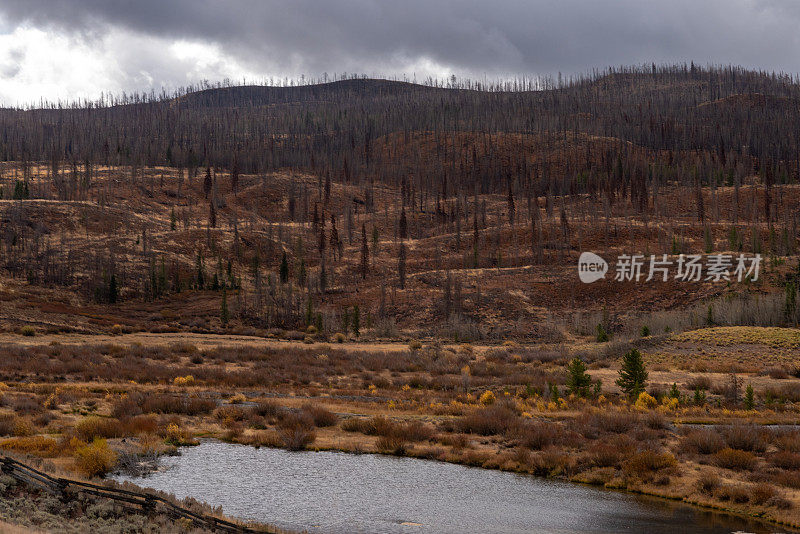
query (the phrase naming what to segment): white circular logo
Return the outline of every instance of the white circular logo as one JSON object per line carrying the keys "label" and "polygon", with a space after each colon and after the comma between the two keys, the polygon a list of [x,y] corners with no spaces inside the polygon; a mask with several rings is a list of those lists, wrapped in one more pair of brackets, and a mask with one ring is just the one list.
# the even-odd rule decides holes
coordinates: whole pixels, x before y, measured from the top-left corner
{"label": "white circular logo", "polygon": [[608,263],[601,257],[591,252],[582,252],[578,261],[578,272],[580,280],[584,283],[591,283],[604,278],[608,270]]}

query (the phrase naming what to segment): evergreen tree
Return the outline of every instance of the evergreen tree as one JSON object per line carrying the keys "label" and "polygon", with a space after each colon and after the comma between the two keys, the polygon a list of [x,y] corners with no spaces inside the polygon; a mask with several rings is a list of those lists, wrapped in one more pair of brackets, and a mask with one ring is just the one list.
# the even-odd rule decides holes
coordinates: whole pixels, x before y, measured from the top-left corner
{"label": "evergreen tree", "polygon": [[591,376],[587,374],[585,364],[579,357],[575,357],[567,366],[568,375],[567,384],[567,389],[570,394],[574,394],[580,397],[588,397],[592,383]]}
{"label": "evergreen tree", "polygon": [[624,355],[622,361],[622,366],[619,372],[619,377],[616,383],[628,397],[635,399],[644,389],[646,385],[648,377],[648,373],[645,368],[641,354],[635,347]]}
{"label": "evergreen tree", "polygon": [[698,406],[701,406],[705,404],[706,396],[705,392],[701,389],[700,388],[696,388],[694,392],[694,404]]}
{"label": "evergreen tree", "polygon": [[751,384],[748,384],[745,390],[744,405],[745,410],[753,410],[755,405],[754,390]]}
{"label": "evergreen tree", "polygon": [[119,293],[117,279],[115,274],[111,274],[108,285],[108,299],[109,303],[113,304],[118,301]]}
{"label": "evergreen tree", "polygon": [[221,306],[220,319],[223,326],[227,326],[229,319],[229,314],[227,300],[227,290],[223,289]]}
{"label": "evergreen tree", "polygon": [[358,337],[360,336],[360,310],[358,305],[356,305],[353,310],[352,323],[352,329],[355,336]]}
{"label": "evergreen tree", "polygon": [[364,224],[362,224],[362,237],[361,260],[361,273],[362,279],[366,279],[368,273],[369,265],[369,252],[367,240],[366,230]]}
{"label": "evergreen tree", "polygon": [[342,319],[342,327],[345,334],[349,333],[350,325],[350,321],[349,308],[345,307],[343,312]]}
{"label": "evergreen tree", "polygon": [[313,306],[312,300],[310,294],[307,301],[306,309],[305,318],[306,327],[307,326],[311,325],[314,319]]}
{"label": "evergreen tree", "polygon": [[601,323],[596,326],[596,341],[601,343],[609,341],[609,336]]}
{"label": "evergreen tree", "polygon": [[320,269],[319,284],[321,293],[325,293],[327,289],[327,276],[324,257],[323,256],[321,263]]}
{"label": "evergreen tree", "polygon": [[202,290],[205,284],[205,275],[203,262],[202,251],[198,250],[196,262],[196,285],[197,289]]}

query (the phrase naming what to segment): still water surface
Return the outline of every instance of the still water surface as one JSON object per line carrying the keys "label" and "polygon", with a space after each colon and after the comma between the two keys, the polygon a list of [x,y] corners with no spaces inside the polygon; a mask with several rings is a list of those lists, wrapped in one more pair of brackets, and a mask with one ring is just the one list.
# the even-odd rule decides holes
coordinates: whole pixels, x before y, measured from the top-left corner
{"label": "still water surface", "polygon": [[325,533],[451,533],[480,532],[503,533],[598,533],[639,532],[651,534],[757,532],[781,532],[780,528],[736,517],[702,510],[688,505],[529,476],[416,459],[331,452],[294,452],[205,441],[200,446],[183,448],[180,456],[164,458],[161,471],[143,477],[115,477],[174,494],[181,498],[190,496],[222,508],[226,514],[243,519],[265,522],[288,529]]}

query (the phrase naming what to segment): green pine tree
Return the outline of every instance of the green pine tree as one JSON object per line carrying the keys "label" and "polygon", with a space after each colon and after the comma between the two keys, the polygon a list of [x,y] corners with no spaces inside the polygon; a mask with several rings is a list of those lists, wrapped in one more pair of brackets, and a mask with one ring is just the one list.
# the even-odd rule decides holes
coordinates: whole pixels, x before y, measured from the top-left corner
{"label": "green pine tree", "polygon": [[223,326],[227,326],[229,319],[229,313],[227,301],[227,290],[223,289],[220,317]]}
{"label": "green pine tree", "polygon": [[358,337],[360,336],[360,312],[359,307],[357,304],[354,308],[352,320],[352,329],[355,336]]}
{"label": "green pine tree", "polygon": [[750,410],[754,409],[755,403],[754,390],[751,384],[748,384],[745,391],[744,406],[745,410]]}
{"label": "green pine tree", "polygon": [[694,390],[694,404],[698,406],[700,406],[704,405],[706,400],[706,395],[705,393],[702,389],[698,388]]}
{"label": "green pine tree", "polygon": [[616,383],[629,398],[635,399],[644,389],[646,385],[648,377],[641,354],[635,347],[624,355],[622,361],[622,366],[619,372],[619,377]]}
{"label": "green pine tree", "polygon": [[567,366],[568,375],[567,384],[567,389],[570,394],[574,394],[580,397],[588,397],[592,383],[591,376],[587,374],[585,364],[579,357],[575,357]]}
{"label": "green pine tree", "polygon": [[309,326],[313,324],[314,316],[313,309],[313,305],[311,297],[309,295],[307,302],[306,310],[305,319],[306,326]]}
{"label": "green pine tree", "polygon": [[108,299],[109,303],[113,304],[117,302],[119,294],[117,279],[114,273],[110,277],[108,287]]}
{"label": "green pine tree", "polygon": [[601,343],[606,342],[610,339],[605,329],[602,324],[598,324],[596,328],[596,341]]}

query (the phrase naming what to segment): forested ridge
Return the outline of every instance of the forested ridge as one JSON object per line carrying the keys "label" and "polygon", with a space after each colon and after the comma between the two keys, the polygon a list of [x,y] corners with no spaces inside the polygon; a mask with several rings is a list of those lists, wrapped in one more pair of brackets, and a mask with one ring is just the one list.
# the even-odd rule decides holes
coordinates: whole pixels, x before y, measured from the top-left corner
{"label": "forested ridge", "polygon": [[[98,101],[0,110],[0,264],[5,274],[34,288],[65,288],[83,304],[114,307],[123,315],[106,321],[140,323],[150,302],[171,302],[185,318],[155,317],[172,328],[197,330],[234,321],[265,328],[310,325],[333,333],[358,304],[380,319],[416,329],[456,320],[462,336],[477,337],[514,328],[528,335],[551,314],[613,306],[622,311],[676,307],[721,295],[723,288],[707,286],[640,286],[622,296],[609,284],[575,287],[574,261],[582,250],[671,254],[723,251],[761,253],[783,258],[796,254],[799,231],[800,85],[794,77],[737,68],[679,65],[610,69],[567,80],[523,79],[488,84],[454,79],[421,83],[351,77],[331,82],[275,86],[205,86],[158,94],[106,97]],[[800,278],[772,279],[769,284],[795,296]],[[115,306],[122,301],[144,303],[140,310]],[[777,311],[773,323],[797,321]]]}
{"label": "forested ridge", "polygon": [[[469,144],[454,142],[459,133],[474,133],[478,144],[492,144],[484,137],[503,132],[547,137],[550,144],[565,139],[573,150],[568,171],[558,170],[559,178],[568,180],[582,172],[600,176],[613,174],[615,161],[620,158],[624,172],[635,172],[631,146],[640,147],[651,161],[662,157],[665,164],[678,170],[669,178],[693,182],[693,170],[704,170],[699,178],[706,182],[708,171],[735,171],[740,164],[774,174],[780,179],[797,180],[800,149],[800,87],[792,77],[744,70],[736,67],[706,68],[679,66],[608,70],[558,84],[524,81],[489,86],[453,81],[439,86],[370,79],[350,79],[316,85],[221,87],[170,96],[139,95],[78,107],[1,111],[0,116],[0,153],[4,160],[141,166],[166,165],[191,169],[212,166],[257,173],[283,168],[298,168],[358,184],[373,180],[397,183],[406,174],[418,189],[437,191],[446,178],[453,186],[479,186],[482,192],[504,191],[508,187],[551,187],[546,147],[532,146],[543,139],[527,139],[531,145],[493,162],[502,147],[488,146],[480,154]],[[435,164],[416,169],[411,161],[402,173],[385,167],[393,158],[383,149],[392,133],[407,136],[414,132],[425,132],[435,138]],[[581,133],[609,139],[600,149]],[[544,151],[545,155],[532,165],[527,153]]]}

